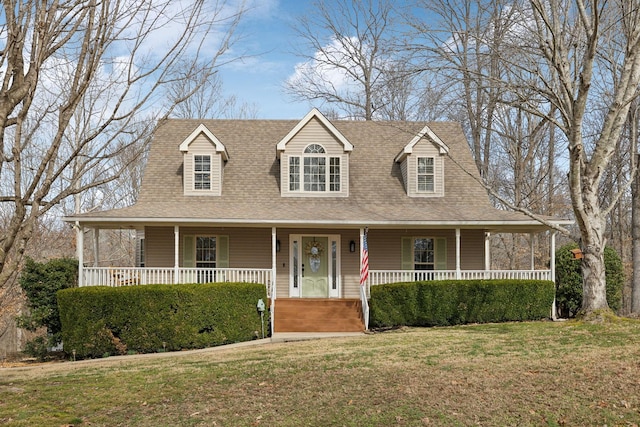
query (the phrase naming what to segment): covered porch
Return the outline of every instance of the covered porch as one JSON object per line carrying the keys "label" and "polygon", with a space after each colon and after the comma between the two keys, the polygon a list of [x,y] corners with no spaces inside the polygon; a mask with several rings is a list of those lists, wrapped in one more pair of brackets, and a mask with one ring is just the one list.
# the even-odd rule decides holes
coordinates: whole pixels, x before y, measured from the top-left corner
{"label": "covered porch", "polygon": [[[277,227],[208,227],[202,224],[196,228],[193,224],[149,226],[114,224],[82,224],[76,221],[77,243],[77,254],[79,261],[79,286],[116,286],[218,282],[249,282],[265,284],[270,298],[305,297],[305,293],[295,289],[305,276],[305,262],[307,262],[306,276],[310,275],[309,261],[304,246],[312,235],[327,246],[322,263],[330,267],[324,273],[336,289],[325,297],[358,297],[363,253],[362,249],[365,232],[369,228],[368,241],[369,274],[362,285],[368,298],[370,286],[398,282],[432,280],[513,279],[555,280],[555,262],[554,258],[556,233],[543,227],[503,228],[495,227],[491,230],[477,228],[416,228],[409,229],[361,227],[339,229],[325,225],[306,229],[297,225]],[[546,233],[549,241],[548,268],[536,268],[534,239],[530,238],[530,268],[516,270],[492,269],[490,237],[494,231],[514,233]],[[100,265],[100,229],[119,228],[147,230],[147,239],[138,239],[139,248],[145,255],[137,257],[136,266]],[[232,249],[218,250],[217,258],[225,257],[227,261],[207,266],[186,265],[186,237],[202,234],[221,234]],[[416,259],[420,257],[404,247],[413,244],[408,236],[432,236],[431,264],[418,265]],[[91,236],[93,256],[89,263],[85,262],[85,236]],[[400,252],[409,252],[408,262],[405,256],[400,261]],[[436,252],[439,242],[443,248],[440,254]]]}

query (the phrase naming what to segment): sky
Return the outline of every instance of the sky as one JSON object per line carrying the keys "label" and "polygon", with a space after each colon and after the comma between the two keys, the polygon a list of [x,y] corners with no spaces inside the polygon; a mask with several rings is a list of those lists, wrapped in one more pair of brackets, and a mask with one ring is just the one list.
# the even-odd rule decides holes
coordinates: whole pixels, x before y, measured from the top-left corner
{"label": "sky", "polygon": [[300,119],[311,110],[314,105],[307,102],[294,102],[282,89],[285,80],[294,73],[296,64],[303,60],[292,53],[295,47],[295,38],[290,24],[310,7],[310,0],[255,0],[251,8],[240,27],[241,40],[233,46],[230,54],[246,56],[243,61],[237,61],[223,66],[220,71],[226,96],[235,95],[239,105],[243,103],[254,105],[257,111],[256,118],[263,119]]}

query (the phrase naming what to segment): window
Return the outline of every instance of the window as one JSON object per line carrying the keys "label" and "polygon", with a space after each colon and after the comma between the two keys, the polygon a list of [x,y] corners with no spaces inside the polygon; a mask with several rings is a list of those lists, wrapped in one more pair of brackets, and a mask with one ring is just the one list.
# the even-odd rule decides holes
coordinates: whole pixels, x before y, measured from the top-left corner
{"label": "window", "polygon": [[435,190],[434,179],[435,181],[434,164],[434,157],[417,157],[417,192],[434,192]]}
{"label": "window", "polygon": [[138,241],[139,246],[138,251],[138,267],[145,267],[145,238],[140,238]]}
{"label": "window", "polygon": [[304,157],[304,191],[325,191],[326,165],[326,158],[322,157]]}
{"label": "window", "polygon": [[290,191],[298,191],[300,188],[300,157],[291,157],[289,165],[289,187]]}
{"label": "window", "polygon": [[[305,149],[302,158],[295,156],[289,157],[289,191],[317,192],[337,192],[341,191],[341,180],[340,157],[335,157],[327,156],[326,151],[322,145],[318,144],[310,144]],[[302,170],[300,165],[302,162]]]}
{"label": "window", "polygon": [[434,271],[447,269],[447,239],[444,237],[402,237],[401,244],[402,270],[411,270],[416,272],[413,280],[432,280],[436,278]]}
{"label": "window", "polygon": [[196,268],[216,268],[216,237],[196,236]]}
{"label": "window", "polygon": [[435,270],[435,252],[434,239],[430,238],[415,238],[414,243],[414,270]]}
{"label": "window", "polygon": [[194,190],[211,190],[211,155],[194,155]]}
{"label": "window", "polygon": [[340,157],[330,157],[330,191],[340,191]]}

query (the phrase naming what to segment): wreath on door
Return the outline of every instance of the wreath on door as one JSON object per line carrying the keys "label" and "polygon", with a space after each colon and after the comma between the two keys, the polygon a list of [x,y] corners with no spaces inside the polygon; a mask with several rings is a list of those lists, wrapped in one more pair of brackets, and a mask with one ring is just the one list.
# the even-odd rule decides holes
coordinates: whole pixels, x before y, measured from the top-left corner
{"label": "wreath on door", "polygon": [[314,240],[309,242],[305,246],[305,253],[309,258],[309,263],[311,268],[314,273],[318,271],[320,266],[321,259],[322,253],[323,255],[325,249],[321,243]]}

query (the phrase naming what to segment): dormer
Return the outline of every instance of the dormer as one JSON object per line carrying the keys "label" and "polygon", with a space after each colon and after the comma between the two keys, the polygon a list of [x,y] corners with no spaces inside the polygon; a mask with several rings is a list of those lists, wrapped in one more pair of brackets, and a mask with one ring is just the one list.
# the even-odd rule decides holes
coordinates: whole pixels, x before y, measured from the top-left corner
{"label": "dormer", "polygon": [[281,187],[281,196],[286,197],[347,197],[349,193],[349,156],[354,147],[331,122],[314,107],[277,145],[277,156],[280,161]]}
{"label": "dormer", "polygon": [[426,125],[403,149],[395,158],[395,162],[400,164],[406,192],[409,197],[444,197],[444,157],[449,153],[449,147]]}
{"label": "dormer", "polygon": [[225,147],[218,139],[204,124],[200,124],[180,145],[179,149],[183,154],[183,186],[185,195],[214,196],[220,196],[222,191],[222,182],[224,165],[229,158],[228,154]]}

